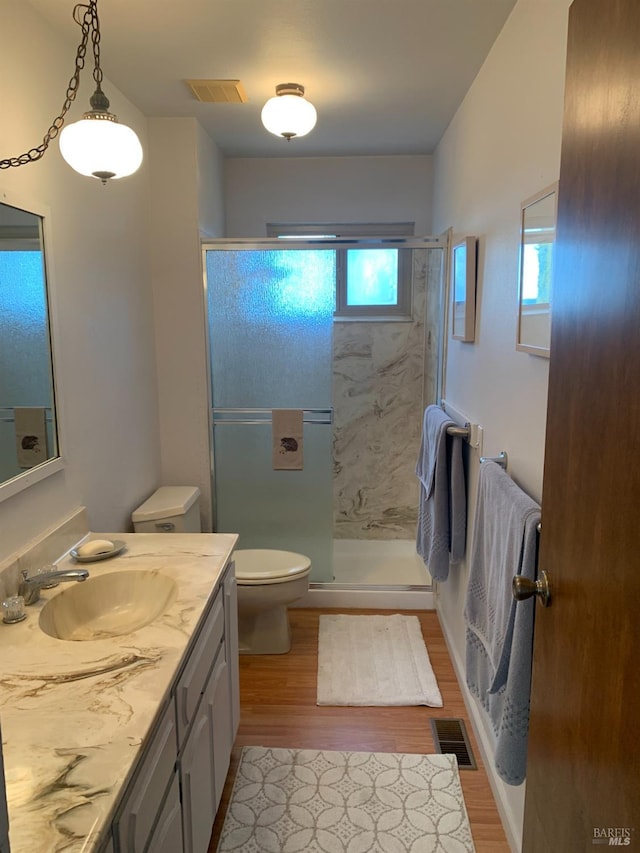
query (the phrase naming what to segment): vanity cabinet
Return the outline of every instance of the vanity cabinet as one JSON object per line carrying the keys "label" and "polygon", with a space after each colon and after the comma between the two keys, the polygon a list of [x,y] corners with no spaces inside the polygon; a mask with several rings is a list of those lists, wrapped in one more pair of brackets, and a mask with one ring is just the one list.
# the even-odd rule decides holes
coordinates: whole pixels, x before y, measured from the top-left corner
{"label": "vanity cabinet", "polygon": [[115,853],[207,853],[212,828],[229,766],[232,745],[237,731],[239,702],[236,587],[232,563],[218,585],[200,630],[191,642],[185,661],[178,672],[168,703],[139,763],[137,773],[125,794],[113,825]]}

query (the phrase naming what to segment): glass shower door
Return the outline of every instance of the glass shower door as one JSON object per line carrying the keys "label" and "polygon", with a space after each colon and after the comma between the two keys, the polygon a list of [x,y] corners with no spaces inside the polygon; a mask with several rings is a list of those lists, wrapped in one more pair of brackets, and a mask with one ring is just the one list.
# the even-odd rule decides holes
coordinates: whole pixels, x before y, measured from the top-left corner
{"label": "glass shower door", "polygon": [[[305,553],[312,561],[311,581],[320,582],[332,581],[332,330],[335,299],[335,252],[331,250],[244,250],[208,249],[206,253],[207,292],[213,411],[215,530],[240,533],[239,548],[274,548]],[[303,410],[303,470],[273,470],[271,416],[273,409]]]}

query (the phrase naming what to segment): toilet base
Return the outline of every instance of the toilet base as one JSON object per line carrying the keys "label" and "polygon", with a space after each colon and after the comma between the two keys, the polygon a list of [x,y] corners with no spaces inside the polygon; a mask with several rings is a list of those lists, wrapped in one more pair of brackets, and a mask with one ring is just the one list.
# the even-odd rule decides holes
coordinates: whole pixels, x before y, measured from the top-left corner
{"label": "toilet base", "polygon": [[291,634],[288,615],[287,606],[277,606],[270,609],[259,612],[239,613],[238,627],[239,639],[239,654],[284,654],[289,652],[291,648]]}

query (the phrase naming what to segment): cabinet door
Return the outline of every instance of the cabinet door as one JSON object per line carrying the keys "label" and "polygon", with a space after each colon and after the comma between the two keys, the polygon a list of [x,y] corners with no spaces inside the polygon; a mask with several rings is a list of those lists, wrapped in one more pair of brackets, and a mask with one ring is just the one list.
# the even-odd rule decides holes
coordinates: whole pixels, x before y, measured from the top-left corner
{"label": "cabinet door", "polygon": [[176,756],[176,727],[174,707],[170,704],[160,722],[145,753],[142,765],[134,783],[125,796],[124,803],[114,825],[120,853],[140,853],[147,849],[147,843],[165,795],[171,777],[175,770]]}
{"label": "cabinet door", "polygon": [[207,853],[214,820],[222,794],[230,762],[231,746],[231,719],[229,675],[224,646],[222,645],[205,689],[195,722],[188,739],[181,762],[185,848],[185,853]]}
{"label": "cabinet door", "polygon": [[240,713],[239,668],[237,586],[235,574],[235,565],[231,563],[224,581],[225,637],[225,645],[230,691],[231,715],[230,719],[231,725],[231,743],[235,740],[239,725]]}
{"label": "cabinet door", "polygon": [[225,618],[223,596],[218,593],[205,623],[190,653],[190,657],[178,681],[176,692],[178,739],[179,747],[183,745],[185,736],[194,719],[216,654],[225,631]]}
{"label": "cabinet door", "polygon": [[182,807],[185,853],[207,853],[216,809],[215,802],[213,763],[213,743],[211,738],[209,721],[205,703],[202,702],[190,733],[180,762],[183,797]]}
{"label": "cabinet door", "polygon": [[182,818],[178,776],[176,772],[170,788],[148,848],[149,853],[182,853],[183,849]]}
{"label": "cabinet door", "polygon": [[203,703],[205,707],[208,720],[210,735],[213,746],[213,772],[215,797],[214,808],[214,817],[220,802],[230,762],[231,749],[233,741],[231,735],[232,728],[231,721],[232,715],[230,690],[229,667],[224,654],[223,649],[214,667],[203,698]]}

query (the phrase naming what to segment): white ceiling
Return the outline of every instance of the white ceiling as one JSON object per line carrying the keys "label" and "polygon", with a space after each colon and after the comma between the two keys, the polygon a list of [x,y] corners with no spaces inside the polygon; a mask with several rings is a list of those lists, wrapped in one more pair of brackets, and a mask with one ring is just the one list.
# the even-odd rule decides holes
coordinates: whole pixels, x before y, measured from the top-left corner
{"label": "white ceiling", "polygon": [[[102,36],[101,63],[105,76],[148,116],[196,116],[226,156],[324,156],[394,154],[428,154],[434,150],[517,0],[98,0]],[[306,137],[287,142],[268,133],[259,122],[263,102],[275,94],[275,85],[285,82],[301,83],[318,112],[317,127]],[[184,82],[188,78],[240,78],[250,100],[245,104],[204,104],[197,102]],[[31,4],[70,42],[70,70],[81,32],[72,19],[74,0],[30,0]],[[93,90],[88,56],[78,100],[83,111]]]}

